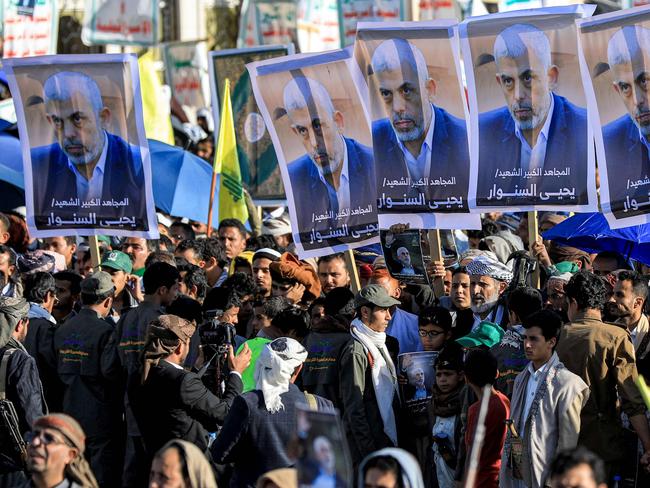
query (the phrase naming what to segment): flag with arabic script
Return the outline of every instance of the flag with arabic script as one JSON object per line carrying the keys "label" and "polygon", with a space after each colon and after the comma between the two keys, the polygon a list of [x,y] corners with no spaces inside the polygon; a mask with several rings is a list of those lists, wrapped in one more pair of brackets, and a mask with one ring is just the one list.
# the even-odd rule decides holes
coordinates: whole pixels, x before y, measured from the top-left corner
{"label": "flag with arabic script", "polygon": [[214,161],[213,172],[220,174],[219,193],[219,220],[234,218],[244,223],[248,220],[248,213],[244,198],[241,174],[237,153],[235,133],[230,95],[230,84],[227,78],[225,84],[223,102],[221,114],[218,143]]}

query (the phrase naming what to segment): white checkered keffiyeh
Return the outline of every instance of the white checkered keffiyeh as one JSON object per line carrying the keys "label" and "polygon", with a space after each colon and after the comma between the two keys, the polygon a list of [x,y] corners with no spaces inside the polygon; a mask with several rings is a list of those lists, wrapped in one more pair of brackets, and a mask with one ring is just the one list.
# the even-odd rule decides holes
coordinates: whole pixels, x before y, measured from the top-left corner
{"label": "white checkered keffiyeh", "polygon": [[513,279],[513,274],[509,266],[483,255],[479,255],[466,266],[467,271],[470,276],[488,276],[499,281],[503,281],[508,283]]}

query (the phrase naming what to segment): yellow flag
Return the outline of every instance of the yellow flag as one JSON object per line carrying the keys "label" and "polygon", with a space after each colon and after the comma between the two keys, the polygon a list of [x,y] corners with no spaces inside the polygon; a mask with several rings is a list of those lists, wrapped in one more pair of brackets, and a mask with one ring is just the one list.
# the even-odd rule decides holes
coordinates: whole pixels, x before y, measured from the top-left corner
{"label": "yellow flag", "polygon": [[140,77],[143,113],[146,136],[147,138],[154,139],[174,146],[174,138],[170,115],[170,104],[163,91],[163,86],[155,67],[155,63],[152,50],[148,50],[146,53],[139,57],[138,61]]}
{"label": "yellow flag", "polygon": [[642,375],[638,375],[635,381],[636,384],[646,405],[649,410],[650,408],[650,390],[647,385]]}
{"label": "yellow flag", "polygon": [[213,171],[220,174],[219,193],[219,211],[218,215],[220,221],[229,218],[234,218],[244,223],[248,220],[248,213],[244,198],[241,174],[238,158],[230,94],[230,82],[226,78],[222,108],[220,114],[220,123],[218,143],[214,161]]}

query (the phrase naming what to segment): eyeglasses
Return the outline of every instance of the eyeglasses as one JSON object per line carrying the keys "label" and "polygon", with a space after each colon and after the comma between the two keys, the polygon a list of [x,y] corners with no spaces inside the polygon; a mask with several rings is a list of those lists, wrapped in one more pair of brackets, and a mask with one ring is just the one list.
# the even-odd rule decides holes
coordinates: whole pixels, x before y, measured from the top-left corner
{"label": "eyeglasses", "polygon": [[66,442],[57,438],[57,436],[49,432],[43,431],[30,431],[25,436],[25,440],[27,444],[32,444],[37,437],[43,445],[62,444],[66,444]]}
{"label": "eyeglasses", "polygon": [[446,333],[443,331],[428,331],[420,329],[419,332],[420,337],[429,337],[434,338],[440,335]]}

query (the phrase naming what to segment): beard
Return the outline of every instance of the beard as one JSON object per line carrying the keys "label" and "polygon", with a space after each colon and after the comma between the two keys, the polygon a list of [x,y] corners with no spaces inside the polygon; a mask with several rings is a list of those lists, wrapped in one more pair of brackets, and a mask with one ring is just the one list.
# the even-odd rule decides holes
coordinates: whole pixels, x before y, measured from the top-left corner
{"label": "beard", "polygon": [[[402,142],[410,142],[419,139],[424,134],[423,120],[421,116],[417,121],[415,117],[408,115],[393,115],[392,124],[397,138]],[[406,131],[395,128],[395,124],[401,121],[409,121],[413,123],[413,128]]]}
{"label": "beard", "polygon": [[650,136],[650,121],[642,122],[638,121],[640,117],[646,116],[646,117],[650,115],[650,110],[646,109],[637,109],[634,116],[633,120],[635,124],[643,136]]}
{"label": "beard", "polygon": [[315,152],[310,154],[310,158],[316,166],[321,168],[323,175],[331,175],[340,169],[343,163],[343,156],[334,154],[331,158],[330,155],[324,152]]}
{"label": "beard", "polygon": [[492,309],[494,305],[498,302],[499,296],[496,292],[494,295],[489,298],[485,298],[481,304],[476,304],[472,300],[471,308],[474,313],[479,314],[485,313]]}
{"label": "beard", "polygon": [[[73,140],[66,140],[62,148],[63,151],[71,162],[76,165],[85,165],[89,164],[98,159],[102,149],[102,145],[100,144],[97,145],[94,150],[90,149],[79,141]],[[83,148],[83,152],[81,155],[77,155],[71,154],[68,150],[69,146],[80,146]]]}
{"label": "beard", "polygon": [[[544,107],[539,106],[537,112],[531,103],[516,103],[510,106],[509,107],[510,114],[520,130],[531,130],[535,129],[543,124],[548,113],[550,105],[548,102]],[[523,120],[517,117],[515,113],[520,110],[530,110],[532,115],[530,117]]]}

